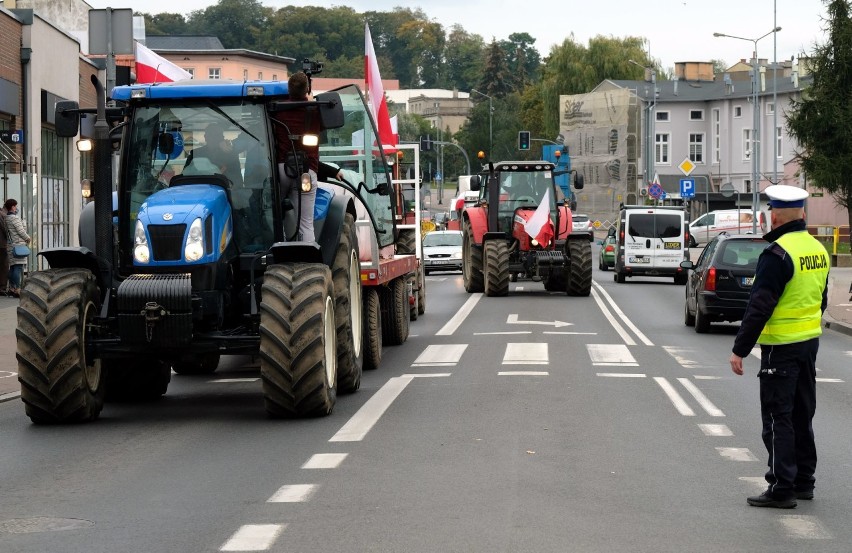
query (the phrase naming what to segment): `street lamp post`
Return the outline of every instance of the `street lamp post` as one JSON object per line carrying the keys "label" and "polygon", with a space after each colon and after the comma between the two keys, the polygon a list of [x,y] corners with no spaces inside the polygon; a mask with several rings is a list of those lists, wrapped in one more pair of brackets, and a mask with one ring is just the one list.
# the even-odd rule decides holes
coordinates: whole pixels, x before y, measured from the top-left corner
{"label": "street lamp post", "polygon": [[631,59],[629,62],[650,72],[651,90],[650,96],[646,93],[646,124],[645,128],[646,132],[644,153],[645,163],[645,182],[649,183],[653,178],[655,159],[654,153],[655,147],[655,119],[654,112],[656,101],[656,71],[653,67],[643,65]]}
{"label": "street lamp post", "polygon": [[752,231],[756,235],[759,206],[760,146],[760,117],[758,101],[759,87],[759,60],[757,54],[757,45],[758,41],[781,30],[780,26],[776,26],[772,30],[757,38],[753,39],[714,32],[712,36],[731,38],[752,42],[754,47],[752,65],[752,83],[753,87],[752,96],[753,122],[751,155],[752,167],[752,210],[753,214]]}
{"label": "street lamp post", "polygon": [[489,95],[479,91],[475,89],[471,89],[471,92],[474,92],[489,99],[489,158],[493,158],[493,110],[492,97]]}

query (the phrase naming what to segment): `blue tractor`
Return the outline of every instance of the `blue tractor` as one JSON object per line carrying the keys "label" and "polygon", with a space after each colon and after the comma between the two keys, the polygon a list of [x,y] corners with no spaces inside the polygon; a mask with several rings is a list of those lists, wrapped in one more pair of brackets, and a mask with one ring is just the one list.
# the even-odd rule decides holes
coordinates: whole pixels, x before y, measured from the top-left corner
{"label": "blue tractor", "polygon": [[[112,95],[114,106],[107,107],[103,86],[93,77],[99,106],[83,110],[74,102],[59,102],[56,107],[57,134],[66,138],[78,135],[81,119],[94,122],[94,202],[86,206],[80,220],[80,246],[40,252],[49,269],[30,274],[23,292],[18,318],[17,349],[25,410],[34,423],[56,423],[95,419],[107,399],[154,400],[165,393],[172,374],[213,373],[222,354],[258,355],[265,408],[270,417],[309,417],[330,414],[338,394],[357,391],[365,362],[374,369],[381,351],[379,315],[409,308],[397,282],[362,297],[362,250],[380,251],[393,247],[398,233],[394,225],[392,182],[380,147],[369,148],[376,128],[360,90],[351,85],[303,102],[289,102],[286,82],[189,81],[116,87]],[[283,197],[277,164],[274,126],[283,110],[321,119],[321,135],[289,138],[319,141],[321,161],[333,169],[318,184],[314,216],[315,242],[297,241],[299,207]],[[231,155],[226,163],[206,153],[215,126]],[[404,305],[379,305],[393,295]],[[312,185],[302,180],[303,191]]]}

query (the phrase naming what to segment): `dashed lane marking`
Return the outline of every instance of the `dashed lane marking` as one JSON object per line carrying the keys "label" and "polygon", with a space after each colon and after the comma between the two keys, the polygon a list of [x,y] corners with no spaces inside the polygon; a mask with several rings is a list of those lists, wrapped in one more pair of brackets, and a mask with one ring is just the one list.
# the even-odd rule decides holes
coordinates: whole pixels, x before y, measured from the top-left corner
{"label": "dashed lane marking", "polygon": [[684,416],[695,416],[695,412],[691,409],[685,401],[670,383],[663,377],[654,377],[654,379],[663,390],[679,413]]}
{"label": "dashed lane marking", "polygon": [[268,550],[280,534],[286,528],[286,524],[250,524],[241,526],[237,531],[220,549],[220,551],[263,551]]}
{"label": "dashed lane marking", "polygon": [[471,296],[459,310],[436,334],[437,336],[452,335],[464,321],[484,294],[480,293],[476,293]]}
{"label": "dashed lane marking", "polygon": [[309,500],[311,496],[316,490],[318,486],[314,484],[296,484],[294,485],[285,485],[278,489],[275,494],[268,499],[266,503],[292,503],[305,502]]}
{"label": "dashed lane marking", "polygon": [[412,365],[414,367],[435,366],[439,366],[443,367],[456,365],[467,348],[467,344],[444,344],[440,345],[428,345]]}
{"label": "dashed lane marking", "polygon": [[715,448],[721,456],[733,461],[746,462],[760,461],[748,448],[720,447]]}
{"label": "dashed lane marking", "polygon": [[829,378],[815,378],[816,382],[829,383],[842,383],[845,381],[841,379]]}
{"label": "dashed lane marking", "polygon": [[767,483],[763,475],[758,477],[738,477],[739,480],[747,483],[752,486],[755,490],[764,491],[767,487]]}
{"label": "dashed lane marking", "polygon": [[698,424],[698,427],[701,429],[705,436],[714,437],[720,437],[733,436],[732,432],[726,425],[722,424]]}
{"label": "dashed lane marking", "polygon": [[596,375],[600,377],[617,378],[646,378],[646,374],[642,373],[596,373]]}
{"label": "dashed lane marking", "polygon": [[587,350],[593,365],[598,366],[639,366],[626,345],[622,344],[586,344]]}
{"label": "dashed lane marking", "polygon": [[713,417],[723,417],[726,415],[717,407],[687,378],[678,378],[678,380],[682,385],[693,397],[706,412],[709,415]]}
{"label": "dashed lane marking", "polygon": [[498,371],[498,376],[549,376],[549,372],[545,371]]}
{"label": "dashed lane marking", "polygon": [[721,380],[721,377],[717,376],[699,375],[693,375],[694,379],[699,380]]}
{"label": "dashed lane marking", "polygon": [[304,463],[301,467],[303,469],[333,469],[339,467],[346,458],[348,454],[346,453],[323,453],[319,454],[315,454]]}
{"label": "dashed lane marking", "polygon": [[822,524],[816,517],[805,515],[781,515],[779,521],[785,530],[788,537],[799,539],[832,539],[832,535]]}
{"label": "dashed lane marking", "polygon": [[504,365],[544,365],[549,363],[548,356],[548,343],[507,343],[502,363]]}
{"label": "dashed lane marking", "polygon": [[597,335],[597,332],[581,332],[559,331],[544,331],[543,334],[550,335]]}
{"label": "dashed lane marking", "polygon": [[478,332],[473,334],[477,336],[492,335],[525,335],[532,334],[532,331],[504,331],[500,332]]}

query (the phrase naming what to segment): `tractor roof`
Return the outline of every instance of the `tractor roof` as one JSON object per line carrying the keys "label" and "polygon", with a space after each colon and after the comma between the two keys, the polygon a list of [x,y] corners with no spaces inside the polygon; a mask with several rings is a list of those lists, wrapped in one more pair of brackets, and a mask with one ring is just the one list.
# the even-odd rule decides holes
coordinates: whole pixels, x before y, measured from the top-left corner
{"label": "tractor roof", "polygon": [[150,99],[175,100],[194,98],[219,98],[268,97],[275,97],[286,96],[288,91],[287,81],[249,81],[223,80],[184,80],[182,81],[131,85],[114,87],[111,99],[125,101]]}
{"label": "tractor roof", "polygon": [[536,161],[504,161],[496,163],[494,167],[495,171],[535,172],[536,171],[552,171],[556,168],[554,164],[546,161],[538,160]]}

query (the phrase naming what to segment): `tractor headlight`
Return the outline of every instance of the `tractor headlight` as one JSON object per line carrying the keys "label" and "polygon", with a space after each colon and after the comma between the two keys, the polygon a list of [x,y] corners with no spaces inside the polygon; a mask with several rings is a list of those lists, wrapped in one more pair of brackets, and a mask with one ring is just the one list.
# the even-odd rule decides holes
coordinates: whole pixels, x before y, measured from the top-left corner
{"label": "tractor headlight", "polygon": [[538,246],[539,244],[537,240],[536,239],[532,239],[531,241],[531,245],[534,247]]}
{"label": "tractor headlight", "polygon": [[204,253],[203,233],[202,228],[202,222],[200,218],[196,218],[191,225],[186,240],[184,252],[184,257],[187,262],[193,262],[197,261],[203,257]]}
{"label": "tractor headlight", "polygon": [[134,248],[133,252],[134,260],[139,263],[146,264],[150,261],[150,250],[148,244],[147,237],[145,233],[144,227],[141,221],[137,220],[134,236]]}

